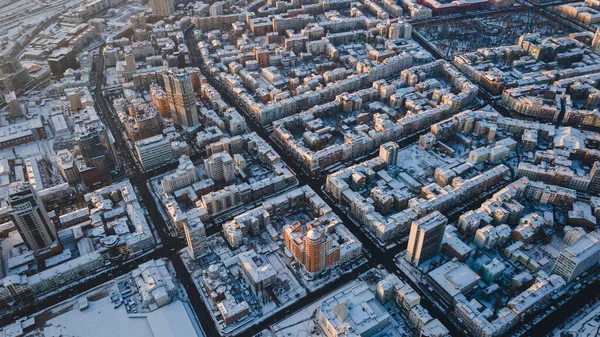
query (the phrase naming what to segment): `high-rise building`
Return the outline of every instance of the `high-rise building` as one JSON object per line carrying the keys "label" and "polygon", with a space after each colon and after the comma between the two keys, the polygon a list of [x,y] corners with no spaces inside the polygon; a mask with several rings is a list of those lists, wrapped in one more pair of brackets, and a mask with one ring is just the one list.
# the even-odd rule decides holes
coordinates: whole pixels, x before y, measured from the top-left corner
{"label": "high-rise building", "polygon": [[174,0],[150,0],[150,5],[152,9],[152,14],[157,16],[166,17],[171,15],[175,11]]}
{"label": "high-rise building", "polygon": [[596,195],[600,193],[600,161],[595,161],[590,172],[590,182],[589,182],[587,190],[591,193]]}
{"label": "high-rise building", "polygon": [[173,160],[173,153],[169,139],[160,134],[155,136],[151,137],[135,142],[135,148],[137,156],[144,170],[150,170],[158,167]]}
{"label": "high-rise building", "polygon": [[117,61],[121,60],[122,54],[120,48],[115,48],[106,46],[105,48],[104,46],[104,63],[105,67],[115,67],[117,63]]}
{"label": "high-rise building", "polygon": [[196,104],[196,96],[193,87],[191,75],[190,73],[184,70],[179,69],[177,70],[170,70],[163,75],[167,97],[172,116],[175,122],[187,127],[191,127],[196,126],[199,122]]}
{"label": "high-rise building", "polygon": [[224,6],[225,2],[223,1],[218,1],[214,3],[209,7],[209,15],[213,17],[221,15],[224,13]]}
{"label": "high-rise building", "polygon": [[121,120],[130,139],[136,141],[158,135],[162,133],[163,120],[160,114],[153,104],[134,104],[128,106],[128,115],[120,115]]}
{"label": "high-rise building", "polygon": [[594,52],[600,54],[600,26],[596,31],[593,38],[592,43],[592,48]]}
{"label": "high-rise building", "polygon": [[397,143],[393,142],[388,142],[386,143],[385,143],[380,146],[379,157],[382,159],[389,165],[395,166],[397,163],[397,159],[399,151],[399,147]]}
{"label": "high-rise building", "polygon": [[228,152],[219,152],[210,156],[208,159],[204,160],[204,164],[206,172],[209,178],[210,178],[217,183],[224,182],[229,182],[235,179],[235,167],[233,158],[229,154]]}
{"label": "high-rise building", "polygon": [[23,116],[23,110],[19,101],[14,91],[10,91],[6,96],[5,94],[5,100],[8,107],[8,111],[7,118],[12,119],[14,119],[19,118]]}
{"label": "high-rise building", "polygon": [[324,240],[325,234],[322,228],[311,228],[307,233],[305,237],[304,243],[305,253],[305,266],[306,270],[310,273],[315,273],[320,271],[324,267],[325,263],[325,256],[324,251],[328,250],[324,245],[329,241]]}
{"label": "high-rise building", "polygon": [[568,247],[562,250],[555,263],[552,272],[561,276],[568,282],[569,282],[576,278],[592,266],[597,265],[600,260],[600,234],[597,230],[589,233]]}
{"label": "high-rise building", "polygon": [[12,91],[19,92],[25,89],[33,81],[27,69],[23,68],[20,62],[16,58],[4,54],[0,54],[0,83],[4,83],[8,91]]}
{"label": "high-rise building", "polygon": [[162,117],[166,118],[170,118],[171,114],[170,110],[169,103],[166,92],[156,84],[152,84],[150,87],[150,91],[153,102],[157,109],[160,113]]}
{"label": "high-rise building", "polygon": [[56,50],[48,57],[47,62],[53,75],[57,77],[62,77],[64,73],[67,69],[75,69],[79,68],[79,63],[77,59],[77,55],[73,48],[66,47]]}
{"label": "high-rise building", "polygon": [[339,246],[333,244],[331,236],[327,236],[322,226],[316,227],[309,226],[306,232],[303,231],[303,227],[298,221],[292,224],[284,226],[283,230],[284,236],[284,242],[292,254],[303,266],[306,271],[311,274],[315,274],[332,265],[338,262],[340,258]]}
{"label": "high-rise building", "polygon": [[266,49],[261,47],[255,47],[254,50],[255,58],[258,63],[260,68],[268,67],[270,64],[270,54],[269,50]]}
{"label": "high-rise building", "polygon": [[37,252],[48,249],[57,242],[57,236],[56,229],[53,223],[50,219],[42,202],[39,198],[35,190],[29,185],[22,185],[14,192],[9,195],[8,201],[10,208],[9,214],[15,226],[29,249]]}
{"label": "high-rise building", "polygon": [[86,167],[80,171],[84,184],[89,188],[100,185],[104,182],[111,181],[112,174],[118,164],[113,146],[114,141],[110,132],[103,124],[96,124],[87,128],[84,132],[77,137],[77,144]]}
{"label": "high-rise building", "polygon": [[188,221],[184,226],[184,230],[190,256],[195,259],[199,257],[201,253],[205,250],[206,246],[206,234],[204,224],[197,218]]}
{"label": "high-rise building", "polygon": [[328,228],[325,223],[312,223],[304,225],[297,221],[293,223],[283,226],[283,237],[284,243],[294,257],[303,267],[306,272],[310,275],[315,275],[334,266],[348,262],[360,256],[362,248],[362,244],[354,237],[346,227],[340,224]]}
{"label": "high-rise building", "polygon": [[146,17],[143,13],[139,13],[139,14],[132,15],[130,18],[130,22],[133,30],[134,32],[137,30],[144,30],[147,28],[146,25]]}
{"label": "high-rise building", "polygon": [[179,159],[179,164],[176,170],[169,174],[164,176],[161,180],[161,185],[164,193],[169,193],[191,185],[197,181],[197,177],[196,168],[193,163],[187,155],[182,155]]}
{"label": "high-rise building", "polygon": [[137,67],[136,66],[135,57],[133,53],[128,51],[125,55],[125,72],[128,74],[133,75],[136,71]]}
{"label": "high-rise building", "polygon": [[79,172],[72,153],[68,150],[64,149],[57,152],[57,165],[61,174],[67,183],[71,184],[77,184],[80,180]]}
{"label": "high-rise building", "polygon": [[412,222],[407,250],[405,258],[408,262],[417,267],[422,263],[434,257],[440,253],[443,239],[447,222],[447,218],[438,211],[435,211]]}

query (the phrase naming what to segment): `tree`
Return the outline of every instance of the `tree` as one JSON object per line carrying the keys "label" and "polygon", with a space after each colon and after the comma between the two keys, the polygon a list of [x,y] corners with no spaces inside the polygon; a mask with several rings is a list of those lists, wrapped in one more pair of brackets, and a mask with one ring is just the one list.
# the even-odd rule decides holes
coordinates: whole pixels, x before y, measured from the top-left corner
{"label": "tree", "polygon": [[502,306],[502,299],[504,294],[503,292],[499,292],[495,299],[493,306],[495,314]]}

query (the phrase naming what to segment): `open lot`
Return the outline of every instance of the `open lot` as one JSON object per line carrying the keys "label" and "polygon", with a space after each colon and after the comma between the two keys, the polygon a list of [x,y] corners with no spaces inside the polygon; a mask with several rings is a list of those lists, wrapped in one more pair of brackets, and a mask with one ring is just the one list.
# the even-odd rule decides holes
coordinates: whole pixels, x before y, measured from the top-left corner
{"label": "open lot", "polygon": [[517,44],[520,35],[532,32],[538,33],[542,36],[559,36],[574,32],[571,28],[539,13],[526,8],[521,8],[499,13],[483,14],[476,17],[452,18],[415,24],[414,29],[446,58],[450,59],[459,54],[476,51],[478,48]]}

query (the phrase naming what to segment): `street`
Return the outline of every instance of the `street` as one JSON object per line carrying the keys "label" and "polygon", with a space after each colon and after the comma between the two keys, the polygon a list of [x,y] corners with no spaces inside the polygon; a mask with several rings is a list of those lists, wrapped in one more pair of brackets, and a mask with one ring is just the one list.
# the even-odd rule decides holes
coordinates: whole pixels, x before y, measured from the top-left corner
{"label": "street", "polygon": [[[214,87],[217,88],[222,95],[223,100],[230,105],[235,107],[244,117],[251,131],[255,132],[275,149],[279,150],[278,152],[287,165],[296,173],[300,186],[307,185],[313,189],[323,200],[327,201],[329,205],[340,218],[344,224],[363,244],[363,248],[371,258],[371,268],[380,263],[389,271],[401,275],[394,262],[393,255],[382,251],[351,221],[347,214],[338,207],[336,203],[330,201],[329,197],[322,191],[321,187],[325,185],[325,177],[320,177],[316,179],[309,177],[299,165],[293,160],[289,154],[270,138],[268,133],[255,120],[251,118],[248,112],[234,99],[229,91],[223,88],[221,84],[214,79],[206,70],[201,60],[201,56],[193,38],[193,27],[186,30],[186,39],[194,66],[199,67],[209,83]],[[439,319],[450,331],[454,335],[459,335],[459,331],[451,324],[444,314],[440,311],[429,301],[423,297],[421,304],[435,317]],[[301,299],[295,306],[302,306],[302,303],[309,303],[328,293],[323,289],[328,289],[333,290],[330,285]],[[264,321],[252,330],[257,332],[276,322],[275,318],[281,316],[281,312]],[[416,140],[419,136],[414,136],[406,140],[407,144]],[[342,278],[344,282],[352,279],[349,274]],[[414,287],[411,281],[403,278],[403,280],[409,283]],[[245,333],[241,336],[250,336]]]}
{"label": "street", "polygon": [[[188,299],[206,335],[210,337],[220,337],[219,330],[195,283],[179,255],[179,251],[186,247],[186,240],[172,235],[171,229],[158,209],[160,202],[149,188],[149,179],[177,168],[177,163],[173,162],[148,172],[144,171],[123,135],[123,128],[103,88],[106,81],[104,67],[104,44],[100,44],[93,69],[95,86],[92,94],[96,109],[113,136],[120,168],[118,179],[129,179],[136,190],[159,237],[160,243],[152,252],[114,267],[90,279],[69,286],[70,290],[49,296],[27,307],[5,315],[0,320],[0,324],[7,325],[17,318],[30,315],[131,271],[141,263],[152,259],[169,258],[177,273],[177,277],[187,291]],[[406,242],[388,250],[381,249],[349,215],[349,211],[333,200],[322,190],[326,183],[326,174],[312,175],[279,143],[272,138],[270,132],[256,121],[245,107],[217,78],[213,77],[205,67],[194,37],[194,26],[190,26],[184,32],[185,41],[189,50],[191,65],[199,68],[206,79],[221,95],[223,100],[243,116],[250,132],[254,132],[277,151],[286,165],[295,173],[299,187],[308,186],[327,203],[343,223],[362,244],[364,254],[368,262],[337,280],[299,299],[286,310],[280,310],[235,337],[250,337],[319,299],[372,268],[381,267],[398,276],[416,290],[422,288],[404,275],[395,263],[394,256],[406,248]],[[528,334],[540,327],[539,331],[549,332],[568,317],[600,294],[600,282],[596,282],[589,287],[577,294],[531,328]],[[452,336],[460,336],[465,334],[452,318],[426,296],[422,296],[420,304],[449,330]],[[448,214],[449,222],[455,222],[463,209],[475,209],[502,185],[498,185],[463,204],[461,211]],[[480,100],[476,108],[480,109],[485,105],[489,105],[506,117],[512,113],[496,102],[498,97],[493,97],[480,88],[478,96]],[[413,38],[437,59],[443,59],[443,55],[415,31]],[[422,134],[428,132],[427,128],[398,141],[401,148],[416,142]],[[223,223],[213,220],[216,224],[206,229],[206,236],[219,235]],[[559,15],[526,0],[527,5],[555,18]],[[195,162],[202,159],[202,149],[190,158]],[[535,317],[527,316],[522,323],[530,322]],[[375,157],[377,153],[371,153],[366,159]],[[571,24],[581,27],[571,20]]]}

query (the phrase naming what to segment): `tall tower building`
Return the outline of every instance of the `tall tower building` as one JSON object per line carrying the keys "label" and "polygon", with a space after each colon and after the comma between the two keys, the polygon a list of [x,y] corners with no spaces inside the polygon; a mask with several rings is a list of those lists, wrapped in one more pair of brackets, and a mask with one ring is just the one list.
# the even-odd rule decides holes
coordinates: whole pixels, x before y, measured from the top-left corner
{"label": "tall tower building", "polygon": [[269,50],[266,49],[261,47],[255,47],[254,50],[255,58],[261,68],[266,67],[268,67],[270,63],[270,54]]}
{"label": "tall tower building", "polygon": [[152,14],[157,16],[166,17],[171,15],[175,11],[174,0],[150,0],[150,5],[152,9]]}
{"label": "tall tower building", "polygon": [[193,219],[184,224],[184,230],[189,252],[190,256],[194,259],[199,257],[201,253],[205,250],[206,246],[206,235],[205,228],[202,222],[198,219]]}
{"label": "tall tower building", "polygon": [[171,114],[168,100],[166,92],[156,84],[151,84],[150,89],[152,100],[157,109],[161,114],[162,117],[167,118],[171,117]]}
{"label": "tall tower building", "polygon": [[443,238],[447,222],[447,218],[438,211],[435,211],[412,222],[407,251],[405,258],[408,262],[417,267],[422,263],[434,257],[440,253]]}
{"label": "tall tower building", "polygon": [[79,172],[73,154],[68,150],[64,149],[57,152],[57,165],[61,174],[67,183],[71,184],[76,184],[80,182]]}
{"label": "tall tower building", "polygon": [[57,235],[56,230],[35,190],[28,185],[24,185],[19,189],[9,195],[8,201],[10,208],[9,214],[14,224],[17,228],[28,248],[34,251],[40,251],[50,248],[57,240]]}
{"label": "tall tower building", "polygon": [[383,160],[389,165],[395,166],[397,164],[397,160],[399,151],[399,147],[397,143],[393,142],[388,142],[386,143],[385,143],[380,146],[379,157]]}
{"label": "tall tower building", "polygon": [[170,109],[175,122],[187,127],[193,127],[199,123],[196,102],[196,96],[193,88],[192,79],[190,73],[184,70],[170,70],[163,75],[166,91]]}
{"label": "tall tower building", "polygon": [[8,112],[7,117],[10,119],[14,119],[22,117],[24,115],[23,110],[21,106],[21,104],[17,98],[16,93],[12,91],[8,93],[10,94],[5,95],[5,100],[8,107]]}
{"label": "tall tower building", "polygon": [[599,194],[600,192],[600,161],[595,161],[590,172],[590,182],[588,186],[588,192],[595,194]]}
{"label": "tall tower building", "polygon": [[600,54],[600,26],[596,31],[592,41],[592,48],[595,53]]}
{"label": "tall tower building", "polygon": [[325,256],[324,252],[328,250],[327,247],[323,247],[324,245],[324,232],[322,229],[312,228],[307,233],[305,237],[304,245],[305,251],[305,268],[307,272],[312,273],[320,272],[325,264],[324,260]]}
{"label": "tall tower building", "polygon": [[145,30],[147,27],[145,14],[141,13],[139,14],[135,14],[130,17],[130,21],[133,31],[134,29],[134,33],[137,30]]}
{"label": "tall tower building", "polygon": [[0,83],[3,82],[9,91],[13,91],[18,92],[24,89],[31,83],[32,79],[27,69],[23,68],[20,62],[16,58],[4,54],[0,54]]}
{"label": "tall tower building", "polygon": [[128,115],[123,123],[130,138],[136,141],[158,135],[162,133],[162,128],[163,124],[161,115],[160,114],[153,104],[147,104],[134,104],[128,106]]}
{"label": "tall tower building", "polygon": [[209,13],[211,17],[220,16],[218,15],[223,15],[224,10],[224,6],[225,2],[223,1],[218,1],[214,3],[209,7]]}
{"label": "tall tower building", "polygon": [[116,159],[112,136],[104,125],[99,124],[94,127],[91,127],[82,134],[77,137],[77,144],[87,168],[81,170],[80,173],[86,187],[90,188],[93,186],[99,185],[107,181],[111,181],[112,173],[115,169],[117,165],[117,159]]}
{"label": "tall tower building", "polygon": [[137,67],[136,66],[135,58],[132,52],[127,52],[125,55],[125,72],[132,75],[136,72]]}
{"label": "tall tower building", "polygon": [[570,282],[574,279],[593,266],[597,265],[600,259],[600,232],[596,231],[592,231],[568,247],[562,250],[555,262],[552,272],[561,276],[568,282]]}
{"label": "tall tower building", "polygon": [[208,176],[210,178],[217,183],[222,182],[229,182],[235,179],[235,167],[233,158],[229,154],[228,152],[219,152],[214,154],[204,161],[205,169]]}
{"label": "tall tower building", "polygon": [[285,225],[282,227],[284,244],[310,277],[329,269],[339,263],[343,263],[351,260],[360,255],[362,245],[358,241],[343,225],[339,224],[334,228],[335,234],[330,232],[331,228],[325,222],[317,221],[304,225],[297,221],[293,223]]}
{"label": "tall tower building", "polygon": [[142,167],[147,171],[154,169],[173,160],[173,151],[169,139],[162,135],[157,135],[152,137],[151,137],[135,142],[135,151]]}

